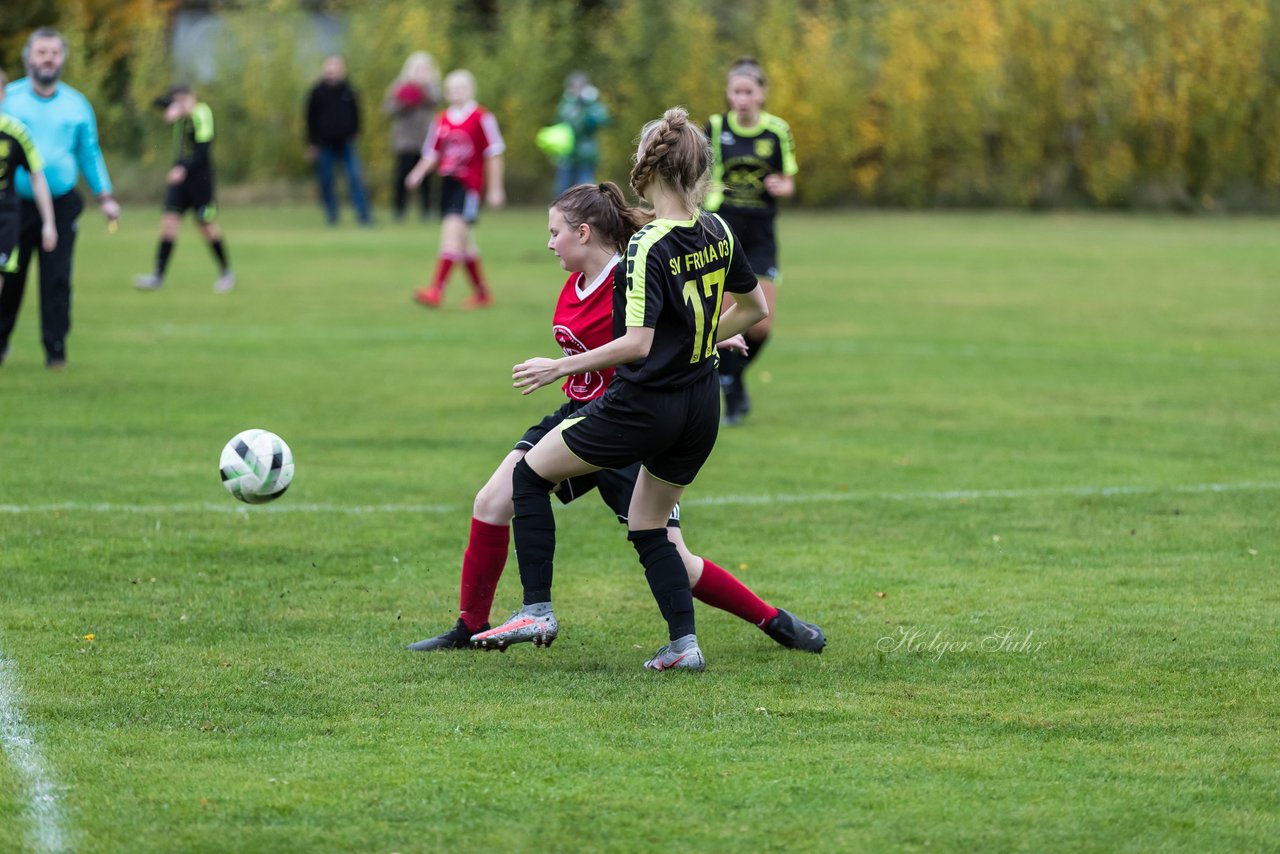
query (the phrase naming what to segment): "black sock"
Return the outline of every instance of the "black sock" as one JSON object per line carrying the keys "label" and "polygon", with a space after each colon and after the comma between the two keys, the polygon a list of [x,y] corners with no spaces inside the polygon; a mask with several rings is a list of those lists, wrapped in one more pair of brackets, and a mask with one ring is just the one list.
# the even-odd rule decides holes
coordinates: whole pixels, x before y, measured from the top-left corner
{"label": "black sock", "polygon": [[171,255],[175,244],[173,240],[169,239],[162,239],[159,244],[157,255],[155,273],[158,278],[163,279]]}
{"label": "black sock", "polygon": [[744,396],[741,376],[748,360],[735,351],[720,351],[718,371],[720,384],[724,395],[724,413],[726,417],[735,417],[741,414]]}
{"label": "black sock", "polygon": [[512,531],[521,582],[524,589],[523,603],[527,605],[542,602],[550,602],[555,544],[555,522],[551,504],[550,492],[556,485],[540,477],[522,458],[516,465],[512,479],[514,514],[512,521]]}
{"label": "black sock", "polygon": [[735,350],[719,350],[719,363],[717,369],[723,384],[726,377],[735,379],[740,376],[748,360]]}
{"label": "black sock", "polygon": [[645,574],[661,613],[668,624],[670,640],[674,641],[681,637],[695,632],[695,623],[693,599],[685,567],[676,548],[670,541],[665,528],[629,532],[628,536],[645,568]]}
{"label": "black sock", "polygon": [[210,241],[210,248],[214,255],[220,266],[220,271],[225,274],[229,267],[222,239]]}
{"label": "black sock", "polygon": [[768,334],[758,340],[747,338],[748,348],[748,353],[746,357],[743,357],[743,370],[760,355],[768,340]]}

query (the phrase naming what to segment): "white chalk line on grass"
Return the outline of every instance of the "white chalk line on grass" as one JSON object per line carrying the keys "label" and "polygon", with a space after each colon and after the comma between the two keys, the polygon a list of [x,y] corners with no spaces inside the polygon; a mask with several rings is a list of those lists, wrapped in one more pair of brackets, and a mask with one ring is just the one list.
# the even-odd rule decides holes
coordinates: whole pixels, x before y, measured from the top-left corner
{"label": "white chalk line on grass", "polygon": [[18,703],[16,664],[0,653],[0,746],[9,759],[27,793],[26,812],[29,818],[28,839],[32,848],[39,852],[60,852],[68,850],[61,809],[54,783],[42,754],[22,716]]}
{"label": "white chalk line on grass", "polygon": [[[848,503],[878,501],[945,501],[995,499],[1026,499],[1048,497],[1101,497],[1133,495],[1219,493],[1280,490],[1280,481],[1165,485],[1074,486],[1012,489],[886,492],[854,491],[751,495],[693,496],[682,502],[687,507],[736,505],[753,506],[817,503]],[[121,513],[149,515],[191,513],[298,513],[362,515],[389,514],[449,514],[463,511],[465,505],[435,504],[342,505],[285,503],[249,507],[232,502],[171,504],[164,505],[66,502],[43,504],[0,504],[0,513],[21,514],[58,512],[67,513]]]}

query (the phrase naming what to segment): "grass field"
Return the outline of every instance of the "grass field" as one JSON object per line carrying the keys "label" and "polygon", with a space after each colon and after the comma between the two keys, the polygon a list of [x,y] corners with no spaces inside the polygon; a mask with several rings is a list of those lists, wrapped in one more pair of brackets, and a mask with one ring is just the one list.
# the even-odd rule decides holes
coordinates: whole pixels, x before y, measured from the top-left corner
{"label": "grass field", "polygon": [[[0,851],[322,851],[1275,850],[1280,839],[1280,595],[1275,581],[1280,562],[1280,222],[1249,218],[792,213],[782,219],[785,276],[775,338],[751,378],[755,408],[746,427],[726,431],[684,506],[690,547],[737,572],[765,598],[823,626],[830,642],[823,656],[789,652],[725,613],[698,609],[706,673],[649,674],[639,666],[666,636],[624,531],[595,499],[561,509],[556,601],[563,632],[553,649],[419,655],[401,648],[452,623],[472,495],[523,428],[558,404],[554,388],[523,398],[510,389],[509,367],[527,355],[551,355],[550,312],[562,276],[546,249],[542,210],[485,213],[479,233],[498,303],[487,313],[462,312],[460,278],[436,314],[410,304],[409,291],[428,276],[437,237],[433,225],[325,230],[313,209],[228,209],[223,220],[241,284],[231,296],[212,294],[213,264],[188,224],[163,292],[135,293],[130,280],[152,261],[156,211],[133,209],[113,236],[93,217],[83,219],[69,371],[45,371],[31,292],[0,385]],[[298,477],[278,504],[248,509],[226,495],[215,472],[222,443],[246,427],[274,429],[292,444]],[[513,560],[494,604],[499,619],[520,600]]]}

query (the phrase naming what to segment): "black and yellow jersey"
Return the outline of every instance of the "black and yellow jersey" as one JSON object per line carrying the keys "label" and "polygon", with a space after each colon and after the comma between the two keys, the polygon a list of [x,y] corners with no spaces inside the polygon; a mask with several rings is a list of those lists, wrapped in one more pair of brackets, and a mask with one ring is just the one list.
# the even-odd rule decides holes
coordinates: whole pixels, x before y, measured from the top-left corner
{"label": "black and yellow jersey", "polygon": [[214,136],[214,126],[212,112],[207,104],[199,101],[190,114],[175,122],[174,127],[174,165],[183,165],[189,174],[210,169],[212,164],[211,157],[211,147]]}
{"label": "black and yellow jersey", "polygon": [[37,152],[29,131],[23,123],[8,115],[0,115],[0,214],[17,210],[21,204],[14,186],[15,171],[20,167],[27,169],[31,173],[43,171],[43,163]]}
{"label": "black and yellow jersey", "polygon": [[764,189],[764,178],[770,174],[795,175],[798,171],[794,139],[790,128],[784,120],[767,112],[761,112],[757,124],[749,129],[739,126],[735,112],[713,115],[706,130],[713,150],[712,189],[706,204],[707,210],[753,215],[774,215],[777,201]]}
{"label": "black and yellow jersey", "polygon": [[654,220],[632,236],[627,249],[625,276],[615,277],[614,310],[615,338],[625,334],[625,327],[653,327],[654,340],[647,358],[616,368],[616,378],[651,387],[678,388],[689,384],[713,371],[716,363],[716,335],[724,292],[747,293],[757,287],[757,279],[730,229],[718,215],[702,213],[690,221]]}

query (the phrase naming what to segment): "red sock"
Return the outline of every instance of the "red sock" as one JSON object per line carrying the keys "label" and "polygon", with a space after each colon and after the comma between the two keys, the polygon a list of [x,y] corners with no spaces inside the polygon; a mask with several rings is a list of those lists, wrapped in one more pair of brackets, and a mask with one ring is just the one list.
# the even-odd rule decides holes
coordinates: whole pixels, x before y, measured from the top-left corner
{"label": "red sock", "polygon": [[727,571],[704,558],[704,566],[700,579],[692,591],[695,598],[711,606],[728,612],[761,628],[778,613],[777,609],[762,600],[738,579]]}
{"label": "red sock", "polygon": [[437,268],[430,287],[434,291],[442,292],[447,281],[449,274],[456,259],[452,254],[441,254],[438,259]]}
{"label": "red sock", "polygon": [[488,621],[493,598],[507,559],[510,534],[510,527],[494,525],[472,518],[469,540],[463,559],[460,587],[460,616],[467,628],[477,631]]}
{"label": "red sock", "polygon": [[469,255],[464,258],[464,263],[473,285],[475,292],[480,295],[487,294],[487,287],[483,279],[483,275],[480,266],[480,260],[478,255]]}

